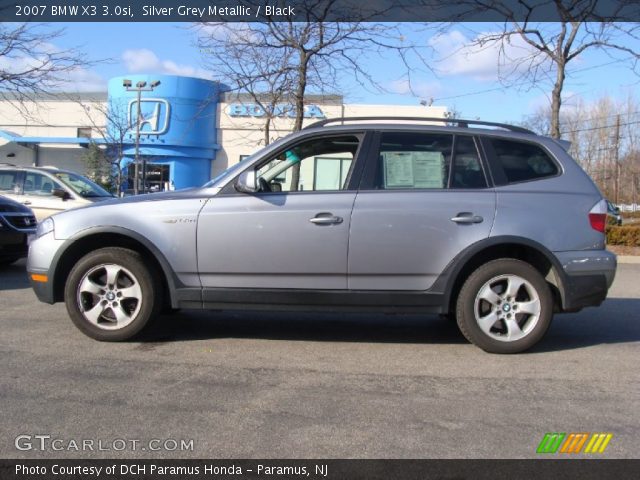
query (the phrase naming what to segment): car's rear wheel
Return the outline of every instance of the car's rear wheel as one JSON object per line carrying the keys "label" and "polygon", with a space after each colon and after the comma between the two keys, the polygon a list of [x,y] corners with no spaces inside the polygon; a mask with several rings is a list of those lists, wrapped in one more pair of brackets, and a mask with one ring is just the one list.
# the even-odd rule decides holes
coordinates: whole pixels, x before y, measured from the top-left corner
{"label": "car's rear wheel", "polygon": [[147,327],[158,312],[162,304],[161,294],[162,290],[155,270],[146,264],[137,252],[125,248],[112,247],[94,251],[82,257],[72,269],[65,285],[65,301],[68,313],[76,326],[85,334],[95,339],[103,341],[120,341],[130,339]]}
{"label": "car's rear wheel", "polygon": [[468,340],[489,353],[519,353],[532,347],[543,337],[550,324],[553,313],[553,303],[552,294],[543,276],[533,267],[525,262],[514,259],[498,259],[481,266],[471,274],[465,282],[458,297],[456,307],[457,319],[460,330]]}

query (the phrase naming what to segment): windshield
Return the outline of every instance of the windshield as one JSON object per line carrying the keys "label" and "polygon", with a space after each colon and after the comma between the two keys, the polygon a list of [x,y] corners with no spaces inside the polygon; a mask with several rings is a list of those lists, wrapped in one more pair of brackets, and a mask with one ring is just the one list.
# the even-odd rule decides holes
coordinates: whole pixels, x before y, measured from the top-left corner
{"label": "windshield", "polygon": [[85,198],[100,197],[113,197],[113,195],[98,185],[86,178],[74,173],[56,172],[53,175],[69,187],[76,193]]}

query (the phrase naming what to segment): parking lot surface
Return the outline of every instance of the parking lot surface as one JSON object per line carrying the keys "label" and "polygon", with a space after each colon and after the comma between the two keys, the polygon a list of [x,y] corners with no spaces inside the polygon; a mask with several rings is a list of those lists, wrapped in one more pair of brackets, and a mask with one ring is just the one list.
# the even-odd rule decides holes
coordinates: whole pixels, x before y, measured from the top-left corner
{"label": "parking lot surface", "polygon": [[[603,306],[556,317],[545,339],[529,353],[510,356],[490,355],[467,343],[454,325],[437,317],[412,315],[322,314],[182,311],[164,319],[157,333],[143,341],[114,344],[99,343],[84,336],[71,324],[63,304],[52,306],[39,303],[29,288],[23,261],[0,272],[0,413],[2,419],[1,458],[128,457],[167,458],[531,458],[546,432],[609,432],[614,435],[602,458],[637,458],[640,439],[640,389],[638,370],[640,355],[640,264],[621,264],[609,298]],[[93,450],[75,451],[73,442],[102,441],[107,448],[114,439],[140,440],[135,451]],[[50,435],[62,450],[17,449],[15,438],[21,436]],[[150,439],[194,440],[192,451],[142,449]]]}

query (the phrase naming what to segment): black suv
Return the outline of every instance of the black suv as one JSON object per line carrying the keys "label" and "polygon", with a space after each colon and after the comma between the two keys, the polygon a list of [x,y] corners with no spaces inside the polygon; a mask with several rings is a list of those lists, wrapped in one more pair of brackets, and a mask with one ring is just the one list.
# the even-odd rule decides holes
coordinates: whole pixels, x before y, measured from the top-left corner
{"label": "black suv", "polygon": [[0,195],[0,266],[11,264],[19,259],[27,256],[28,250],[28,236],[35,233],[37,223],[32,211],[28,207]]}

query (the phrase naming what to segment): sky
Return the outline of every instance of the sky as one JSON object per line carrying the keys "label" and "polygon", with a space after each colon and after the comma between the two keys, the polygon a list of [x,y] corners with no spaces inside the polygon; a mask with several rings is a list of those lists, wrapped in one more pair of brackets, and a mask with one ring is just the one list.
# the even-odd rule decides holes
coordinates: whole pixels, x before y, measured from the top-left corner
{"label": "sky", "polygon": [[[479,32],[496,31],[492,24],[458,24],[444,34],[436,35],[431,29],[415,24],[402,24],[401,28],[408,42],[428,46],[435,55],[427,54],[428,68],[414,57],[411,88],[407,81],[402,63],[396,56],[388,53],[382,58],[374,54],[361,59],[363,65],[383,88],[382,92],[360,86],[347,74],[341,89],[347,103],[418,105],[422,100],[457,111],[464,118],[503,122],[519,122],[549,104],[550,82],[520,82],[514,86],[506,86],[498,81],[497,60],[497,46],[491,46],[480,51],[462,48]],[[75,73],[73,89],[88,91],[106,90],[108,78],[134,73],[171,74],[211,78],[213,74],[205,69],[203,55],[195,45],[196,31],[187,23],[71,23],[54,26],[66,28],[64,34],[53,42],[55,48],[79,47],[91,60],[107,60]],[[573,61],[565,86],[564,103],[569,109],[579,97],[589,102],[606,95],[622,99],[640,88],[640,77],[629,69],[624,55],[611,56],[602,52],[587,50]],[[525,45],[514,40],[509,55],[516,59],[527,51]],[[640,41],[624,38],[625,45],[640,50]]]}

